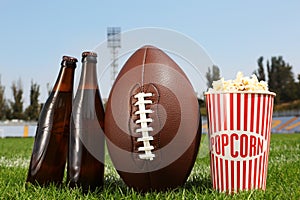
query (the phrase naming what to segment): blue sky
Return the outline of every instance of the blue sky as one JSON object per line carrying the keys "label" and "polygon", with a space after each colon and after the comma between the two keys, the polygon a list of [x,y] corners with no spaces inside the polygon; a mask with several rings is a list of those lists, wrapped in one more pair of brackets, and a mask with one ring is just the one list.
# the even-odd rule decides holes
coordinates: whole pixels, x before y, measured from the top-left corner
{"label": "blue sky", "polygon": [[[96,0],[78,1],[64,0],[40,1],[36,0],[20,1],[13,0],[9,1],[1,1],[0,12],[0,66],[1,82],[5,87],[7,99],[11,99],[11,82],[21,79],[24,91],[24,103],[29,104],[29,93],[31,80],[39,84],[41,92],[40,102],[45,101],[47,89],[46,84],[53,84],[57,76],[62,55],[71,55],[80,58],[83,51],[92,49],[98,44],[106,40],[106,31],[108,26],[120,26],[123,31],[146,27],[154,27],[165,28],[177,31],[190,37],[202,46],[215,64],[219,66],[221,73],[226,79],[233,78],[237,71],[242,71],[245,75],[249,75],[258,68],[256,62],[259,56],[269,59],[273,56],[283,56],[284,60],[291,64],[295,75],[300,73],[300,23],[300,1],[283,1],[271,0],[261,1],[257,0],[249,1],[201,1],[197,0],[177,1],[166,0],[140,1],[102,1]],[[77,68],[77,75],[81,68]]]}

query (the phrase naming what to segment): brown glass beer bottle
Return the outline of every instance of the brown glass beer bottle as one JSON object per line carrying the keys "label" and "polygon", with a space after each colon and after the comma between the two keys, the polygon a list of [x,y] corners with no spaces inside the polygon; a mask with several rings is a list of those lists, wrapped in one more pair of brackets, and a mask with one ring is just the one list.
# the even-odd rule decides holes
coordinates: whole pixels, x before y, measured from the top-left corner
{"label": "brown glass beer bottle", "polygon": [[43,107],[40,114],[36,131],[35,139],[26,182],[36,183],[42,185],[46,185],[50,183],[59,184],[61,183],[63,179],[67,156],[70,127],[70,119],[72,108],[74,75],[77,59],[69,56],[63,56],[59,73],[55,84],[49,97]]}
{"label": "brown glass beer bottle", "polygon": [[104,135],[103,131],[104,123],[104,111],[100,93],[97,81],[97,71],[96,67],[97,61],[97,54],[94,52],[82,52],[82,68],[80,80],[73,104],[71,120],[71,128],[69,144],[67,179],[71,188],[76,187],[81,187],[83,191],[94,190],[103,186],[104,170]]}

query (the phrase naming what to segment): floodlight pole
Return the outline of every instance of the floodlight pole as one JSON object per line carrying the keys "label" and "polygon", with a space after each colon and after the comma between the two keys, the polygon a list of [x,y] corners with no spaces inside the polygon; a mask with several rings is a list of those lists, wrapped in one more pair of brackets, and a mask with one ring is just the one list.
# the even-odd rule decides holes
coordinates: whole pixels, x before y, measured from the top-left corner
{"label": "floodlight pole", "polygon": [[118,48],[121,48],[121,28],[119,27],[108,27],[107,30],[107,47],[111,49],[112,58],[111,67],[111,80],[112,84],[114,83],[116,76],[118,72],[118,60],[117,62],[118,56]]}

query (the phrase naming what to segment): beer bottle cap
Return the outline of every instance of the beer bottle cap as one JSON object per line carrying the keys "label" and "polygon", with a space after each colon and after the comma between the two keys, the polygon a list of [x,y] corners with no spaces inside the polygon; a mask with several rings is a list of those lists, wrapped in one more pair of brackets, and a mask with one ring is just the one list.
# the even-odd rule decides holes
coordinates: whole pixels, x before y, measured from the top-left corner
{"label": "beer bottle cap", "polygon": [[67,62],[71,62],[75,63],[79,61],[74,57],[68,56],[63,56],[62,60]]}
{"label": "beer bottle cap", "polygon": [[63,56],[62,59],[61,65],[64,66],[76,68],[76,62],[77,62],[79,61],[75,58],[70,56]]}
{"label": "beer bottle cap", "polygon": [[97,53],[95,52],[90,51],[86,51],[82,53],[82,62],[89,61],[87,62],[97,63]]}
{"label": "beer bottle cap", "polygon": [[97,53],[95,52],[90,51],[86,51],[82,53],[82,56],[83,58],[89,56],[97,57]]}

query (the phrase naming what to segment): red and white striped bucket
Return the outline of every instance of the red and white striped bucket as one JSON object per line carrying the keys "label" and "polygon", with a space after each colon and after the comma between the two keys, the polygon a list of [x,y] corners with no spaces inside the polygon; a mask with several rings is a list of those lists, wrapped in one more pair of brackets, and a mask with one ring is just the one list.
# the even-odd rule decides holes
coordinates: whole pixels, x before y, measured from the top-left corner
{"label": "red and white striped bucket", "polygon": [[219,191],[232,193],[243,190],[261,189],[265,191],[267,173],[270,138],[270,134],[272,121],[273,104],[275,93],[248,93],[238,92],[236,93],[206,93],[206,105],[208,113],[209,137],[211,168],[211,173],[213,188]]}

